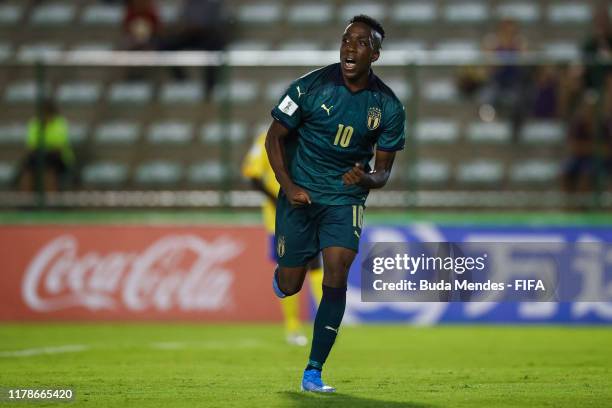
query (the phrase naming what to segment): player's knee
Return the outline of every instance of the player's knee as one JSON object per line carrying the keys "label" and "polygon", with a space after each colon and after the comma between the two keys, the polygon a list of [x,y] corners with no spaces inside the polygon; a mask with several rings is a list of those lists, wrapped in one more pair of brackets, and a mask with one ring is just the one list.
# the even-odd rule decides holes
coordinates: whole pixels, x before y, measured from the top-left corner
{"label": "player's knee", "polygon": [[288,296],[294,295],[300,291],[302,287],[305,275],[306,269],[293,270],[285,270],[281,268],[279,272],[279,282],[278,280],[279,287],[284,294]]}
{"label": "player's knee", "polygon": [[285,284],[280,286],[281,291],[287,296],[291,296],[296,294],[300,291],[302,287],[302,283],[287,283]]}

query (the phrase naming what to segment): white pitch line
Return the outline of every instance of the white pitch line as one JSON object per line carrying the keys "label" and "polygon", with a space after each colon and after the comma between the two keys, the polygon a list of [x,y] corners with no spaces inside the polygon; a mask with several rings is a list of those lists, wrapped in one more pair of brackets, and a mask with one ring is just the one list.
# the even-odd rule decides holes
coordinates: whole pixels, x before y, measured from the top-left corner
{"label": "white pitch line", "polygon": [[46,354],[54,354],[74,352],[78,352],[83,351],[89,349],[89,346],[83,345],[65,345],[63,346],[55,346],[36,348],[27,349],[11,351],[4,351],[0,352],[0,357],[27,357]]}

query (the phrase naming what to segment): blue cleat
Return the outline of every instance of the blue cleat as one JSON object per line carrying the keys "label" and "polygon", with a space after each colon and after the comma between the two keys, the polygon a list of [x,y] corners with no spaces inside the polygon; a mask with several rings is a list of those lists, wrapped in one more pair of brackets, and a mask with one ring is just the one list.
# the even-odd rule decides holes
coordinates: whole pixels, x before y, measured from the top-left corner
{"label": "blue cleat", "polygon": [[332,393],[336,391],[336,388],[323,384],[321,377],[321,371],[314,369],[306,370],[305,369],[301,385],[301,390],[303,391],[325,393]]}
{"label": "blue cleat", "polygon": [[276,268],[274,272],[272,285],[275,295],[279,298],[285,298],[286,296],[280,289],[278,285],[277,278],[278,268]]}

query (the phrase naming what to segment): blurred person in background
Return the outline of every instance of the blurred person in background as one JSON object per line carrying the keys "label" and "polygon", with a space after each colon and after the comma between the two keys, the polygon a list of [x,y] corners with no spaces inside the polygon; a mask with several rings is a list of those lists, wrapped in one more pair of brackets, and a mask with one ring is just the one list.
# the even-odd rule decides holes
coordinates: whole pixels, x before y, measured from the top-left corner
{"label": "blurred person in background", "polygon": [[155,44],[161,32],[162,26],[155,3],[151,0],[127,0],[125,6],[124,15],[122,24],[123,40],[123,48],[130,50],[151,50],[155,48]]}
{"label": "blurred person in background", "polygon": [[598,130],[597,112],[596,111],[597,97],[595,93],[586,91],[569,124],[568,140],[569,158],[565,166],[563,173],[563,186],[566,192],[571,193],[581,193],[590,191],[593,187],[593,181],[595,174],[595,148]]}
{"label": "blurred person in background", "polygon": [[608,73],[612,72],[612,30],[610,25],[608,7],[608,2],[602,2],[594,14],[594,21],[592,25],[593,31],[585,41],[582,48],[582,53],[585,64],[584,73],[584,83],[587,89],[593,90],[599,92],[604,85],[605,78]]}
{"label": "blurred person in background", "polygon": [[[220,51],[224,50],[229,40],[231,31],[228,17],[222,0],[185,0],[177,25],[171,28],[164,34],[159,43],[159,49],[163,51],[193,50],[210,51]],[[206,99],[210,98],[219,77],[220,69],[214,66],[207,66],[202,69]],[[177,67],[173,69],[174,79],[181,80],[187,78],[184,70]]]}
{"label": "blurred person in background", "polygon": [[75,161],[74,154],[69,142],[67,121],[60,113],[53,100],[48,99],[43,102],[42,114],[41,118],[34,118],[29,121],[26,143],[27,152],[19,173],[19,186],[21,190],[30,192],[34,190],[37,171],[42,170],[42,183],[45,191],[58,191],[60,186],[70,173]]}
{"label": "blurred person in background", "polygon": [[[254,188],[264,194],[265,198],[262,204],[262,214],[265,228],[269,236],[269,256],[272,262],[278,263],[275,238],[275,223],[276,203],[280,186],[269,162],[265,147],[266,132],[262,132],[254,141],[243,162],[242,169],[243,176],[250,180]],[[303,346],[307,345],[307,339],[303,333],[300,318],[300,297],[298,295],[280,299],[284,319],[286,339],[289,344]],[[311,291],[317,306],[321,300],[322,294],[323,272],[319,255],[308,264]]]}
{"label": "blurred person in background", "polygon": [[556,67],[548,65],[534,67],[533,78],[528,90],[529,103],[526,104],[529,109],[528,116],[533,118],[542,119],[553,119],[558,117],[560,112],[560,78],[559,73]]}

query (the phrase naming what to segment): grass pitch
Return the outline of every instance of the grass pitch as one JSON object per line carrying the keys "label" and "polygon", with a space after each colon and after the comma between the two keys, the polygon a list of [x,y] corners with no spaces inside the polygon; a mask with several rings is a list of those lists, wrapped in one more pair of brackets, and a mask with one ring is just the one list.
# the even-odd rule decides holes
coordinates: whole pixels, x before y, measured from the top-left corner
{"label": "grass pitch", "polygon": [[[612,397],[612,329],[604,327],[451,326],[428,328],[401,326],[360,326],[343,328],[324,372],[324,378],[340,391],[335,395],[313,395],[299,392],[299,382],[309,349],[285,345],[281,326],[264,325],[99,324],[0,325],[0,387],[34,388],[72,387],[77,395],[74,402],[63,403],[37,402],[35,406],[75,406],[98,407],[123,406],[146,407],[324,407],[599,407],[610,406]],[[29,404],[2,402],[2,406],[24,406]]]}

